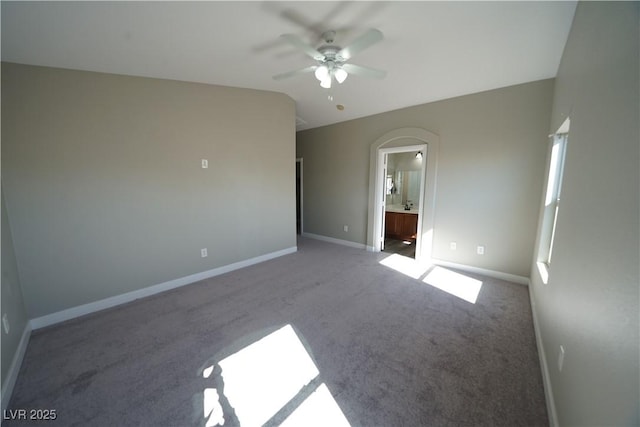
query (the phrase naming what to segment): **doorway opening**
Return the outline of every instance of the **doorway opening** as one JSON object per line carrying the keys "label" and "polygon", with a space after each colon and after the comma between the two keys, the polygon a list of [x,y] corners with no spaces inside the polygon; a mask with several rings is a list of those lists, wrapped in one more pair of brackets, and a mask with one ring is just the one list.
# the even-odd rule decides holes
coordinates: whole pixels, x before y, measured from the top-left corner
{"label": "doorway opening", "polygon": [[[415,253],[413,257],[421,263],[430,262],[432,252],[435,205],[435,194],[437,170],[437,159],[439,147],[439,137],[431,132],[418,128],[400,128],[384,134],[371,145],[370,154],[369,199],[367,238],[367,249],[374,252],[379,252],[385,249],[385,239],[389,229],[385,223],[387,219],[401,221],[396,218],[390,219],[389,212],[394,208],[399,209],[401,213],[407,213],[404,209],[408,207],[410,213],[416,213]],[[417,179],[419,183],[417,202],[415,190],[409,195],[405,180],[410,180],[409,174],[400,176],[390,172],[389,156],[397,153],[410,153],[415,157],[420,152],[422,159]],[[406,232],[413,226],[410,222],[404,230],[397,223],[392,226],[399,237],[408,237]],[[398,187],[395,193],[388,190],[401,182],[407,190],[406,197],[403,197],[403,191]],[[403,244],[412,240],[402,239]],[[387,207],[388,201],[395,207]],[[403,223],[410,220],[401,217]]]}
{"label": "doorway opening", "polygon": [[397,254],[415,259],[418,247],[421,243],[421,229],[424,201],[425,164],[428,155],[426,143],[418,145],[381,149],[379,153],[379,160],[382,182],[381,190],[382,208],[382,223],[380,239],[382,251]]}

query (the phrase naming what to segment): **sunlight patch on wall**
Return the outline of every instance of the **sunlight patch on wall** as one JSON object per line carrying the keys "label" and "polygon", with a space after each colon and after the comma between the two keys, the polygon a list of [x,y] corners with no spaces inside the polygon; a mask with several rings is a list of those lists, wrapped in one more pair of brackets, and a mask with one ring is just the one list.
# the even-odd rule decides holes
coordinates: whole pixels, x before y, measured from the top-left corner
{"label": "sunlight patch on wall", "polygon": [[475,304],[482,286],[482,281],[464,275],[441,267],[435,267],[423,280],[423,282],[446,292],[471,303]]}

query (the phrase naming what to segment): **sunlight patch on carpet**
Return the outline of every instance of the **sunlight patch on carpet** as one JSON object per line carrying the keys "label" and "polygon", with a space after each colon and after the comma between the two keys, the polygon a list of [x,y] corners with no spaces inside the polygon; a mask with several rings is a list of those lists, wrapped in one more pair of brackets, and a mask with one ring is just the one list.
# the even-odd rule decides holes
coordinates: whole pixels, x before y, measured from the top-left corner
{"label": "sunlight patch on carpet", "polygon": [[430,265],[421,263],[412,258],[407,257],[397,254],[393,254],[378,262],[381,264],[415,279],[420,278],[428,269]]}
{"label": "sunlight patch on carpet", "polygon": [[314,393],[309,396],[279,427],[296,427],[300,426],[311,427],[323,427],[327,426],[338,427],[349,427],[350,425],[325,384],[321,384]]}
{"label": "sunlight patch on carpet", "polygon": [[[207,421],[206,425],[224,425],[224,416],[219,414],[219,397],[224,397],[235,413],[240,426],[261,426],[274,421],[274,417],[286,417],[283,425],[336,425],[349,426],[348,422],[326,386],[319,381],[319,371],[291,325],[286,325],[280,329],[245,347],[219,362],[224,388],[215,393],[205,390],[204,399],[204,416]],[[203,376],[208,377],[213,370],[213,366],[204,370]]]}
{"label": "sunlight patch on carpet", "polygon": [[441,267],[435,267],[423,280],[423,282],[446,292],[471,303],[475,304],[483,283],[479,280],[467,276]]}
{"label": "sunlight patch on carpet", "polygon": [[297,394],[299,390],[319,374],[318,370],[290,325],[287,325],[219,362],[225,386],[224,393],[235,410],[241,425],[246,426],[262,425]]}
{"label": "sunlight patch on carpet", "polygon": [[205,427],[211,427],[220,426],[224,425],[225,421],[224,416],[223,409],[219,401],[219,396],[217,390],[213,388],[208,388],[204,390],[204,412],[206,420]]}

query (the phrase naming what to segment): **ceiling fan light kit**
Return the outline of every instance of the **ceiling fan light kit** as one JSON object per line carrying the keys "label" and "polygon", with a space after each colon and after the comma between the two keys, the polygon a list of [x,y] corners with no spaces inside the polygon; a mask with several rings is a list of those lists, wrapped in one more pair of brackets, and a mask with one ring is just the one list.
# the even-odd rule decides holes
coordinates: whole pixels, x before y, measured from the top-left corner
{"label": "ceiling fan light kit", "polygon": [[323,88],[330,88],[333,77],[340,85],[344,82],[348,76],[348,73],[333,61],[327,61],[327,64],[322,64],[317,67],[315,71],[315,76],[320,83]]}
{"label": "ceiling fan light kit", "polygon": [[335,35],[335,31],[328,31],[322,34],[325,44],[316,49],[306,43],[296,36],[291,34],[282,35],[289,43],[317,61],[317,65],[277,75],[272,78],[278,80],[313,71],[322,88],[330,89],[334,78],[341,85],[350,74],[376,78],[383,78],[387,75],[385,71],[346,63],[353,55],[382,40],[384,35],[378,29],[371,29],[344,48],[333,45]]}
{"label": "ceiling fan light kit", "polygon": [[324,80],[329,74],[329,70],[327,66],[325,65],[321,65],[316,68],[315,73],[315,77],[320,81]]}
{"label": "ceiling fan light kit", "polygon": [[330,89],[331,88],[332,80],[330,76],[328,76],[325,79],[321,80],[320,85],[320,86],[326,89]]}
{"label": "ceiling fan light kit", "polygon": [[340,68],[336,68],[333,73],[333,75],[338,83],[341,84],[345,81],[348,76],[348,74],[344,69]]}

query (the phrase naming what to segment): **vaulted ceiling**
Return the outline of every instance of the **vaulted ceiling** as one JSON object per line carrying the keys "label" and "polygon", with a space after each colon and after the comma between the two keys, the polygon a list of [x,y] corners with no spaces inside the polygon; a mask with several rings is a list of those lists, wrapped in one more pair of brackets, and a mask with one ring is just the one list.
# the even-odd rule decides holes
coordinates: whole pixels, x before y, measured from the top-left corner
{"label": "vaulted ceiling", "polygon": [[[28,2],[2,1],[2,61],[177,80],[282,92],[296,101],[299,130],[316,127],[405,107],[555,76],[573,18],[576,2],[329,2]],[[372,27],[381,30],[385,39],[354,56],[349,62],[388,71],[381,81],[351,74],[342,85],[334,84],[331,90],[321,88],[312,72],[277,81],[271,76],[316,64],[313,59],[296,49],[279,35],[287,33],[295,35],[317,48],[321,43],[320,35],[327,30],[336,30],[335,44],[343,47]],[[342,112],[336,108],[337,103],[345,106]]]}

